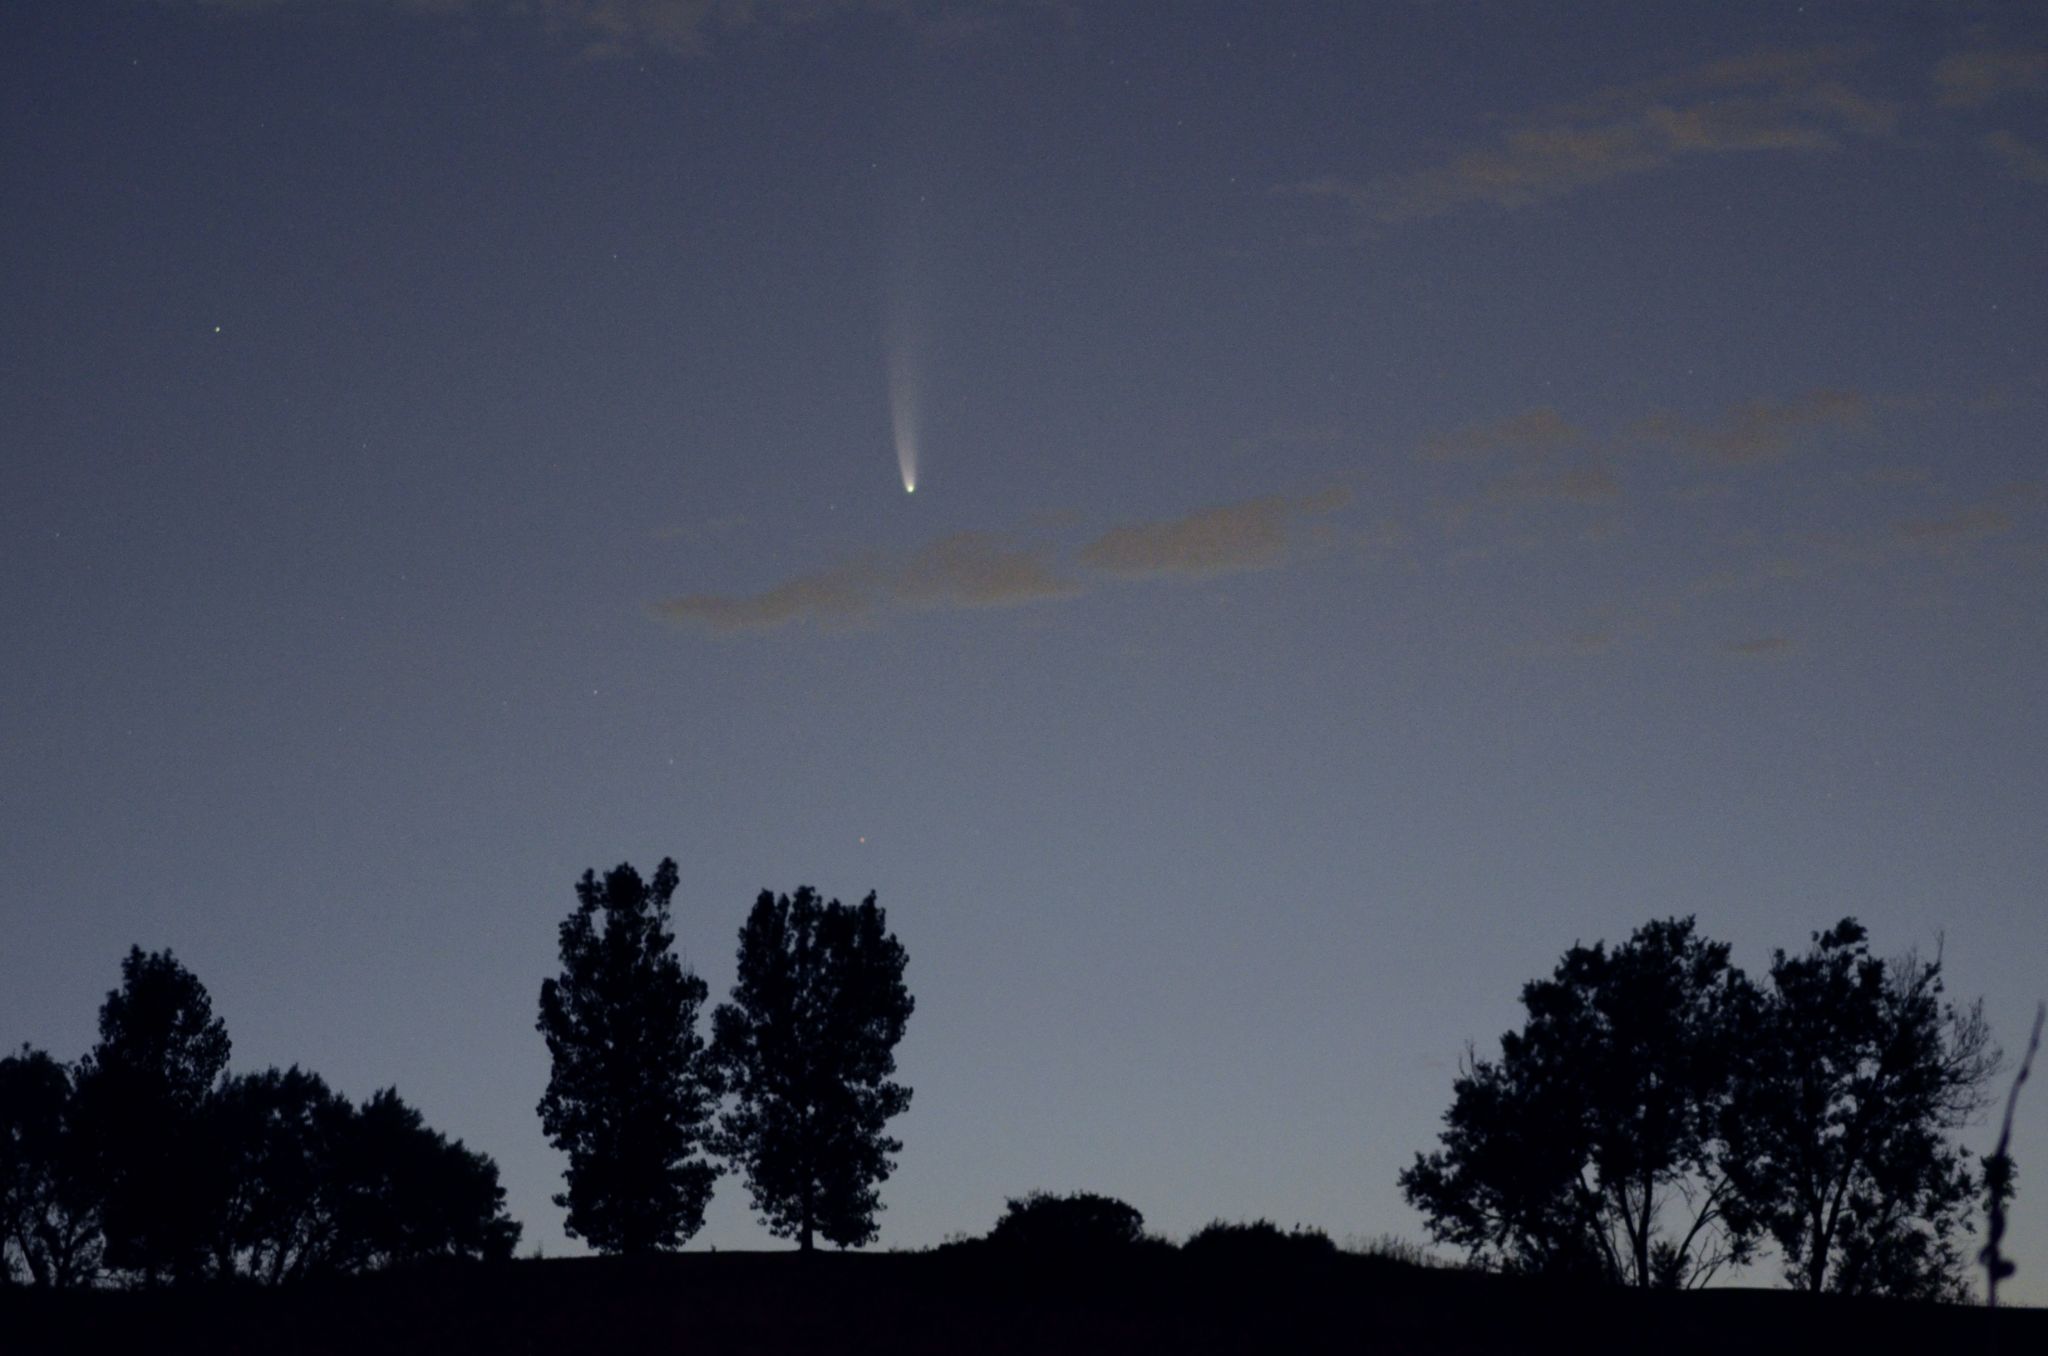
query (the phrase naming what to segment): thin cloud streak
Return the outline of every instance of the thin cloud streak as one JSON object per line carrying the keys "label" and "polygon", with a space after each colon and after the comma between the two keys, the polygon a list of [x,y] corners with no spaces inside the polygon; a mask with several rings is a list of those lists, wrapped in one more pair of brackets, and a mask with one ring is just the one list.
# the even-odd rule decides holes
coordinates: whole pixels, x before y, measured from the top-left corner
{"label": "thin cloud streak", "polygon": [[1336,489],[1305,500],[1272,496],[1206,509],[1173,520],[1129,524],[1113,528],[1083,548],[1077,557],[1083,565],[1111,574],[1131,577],[1173,575],[1200,576],[1273,567],[1288,556],[1291,520],[1303,515],[1327,513],[1348,502],[1348,491]]}
{"label": "thin cloud streak", "polygon": [[2011,178],[2030,184],[2048,184],[2048,151],[2026,141],[2010,131],[1998,130],[1985,135],[1983,145],[2002,165]]}
{"label": "thin cloud streak", "polygon": [[1768,50],[1733,60],[1713,63],[1665,80],[1609,89],[1575,105],[1558,106],[1533,115],[1486,145],[1470,147],[1424,169],[1358,179],[1332,174],[1290,186],[1294,192],[1341,201],[1367,221],[1393,226],[1433,218],[1476,204],[1511,210],[1550,200],[1621,177],[1654,171],[1690,155],[1835,150],[1849,138],[1886,136],[1896,123],[1896,108],[1853,92],[1834,72],[1848,61],[1842,52]]}
{"label": "thin cloud streak", "polygon": [[1975,108],[2007,94],[2048,91],[2048,49],[1986,48],[1952,54],[1939,61],[1932,72],[1939,105],[1954,108]]}
{"label": "thin cloud streak", "polygon": [[1977,541],[2011,531],[2016,525],[2011,513],[1995,506],[1983,505],[1965,509],[1945,517],[1910,521],[1897,524],[1893,538],[1903,544],[1941,548]]}
{"label": "thin cloud streak", "polygon": [[967,531],[951,533],[900,557],[869,555],[801,574],[756,594],[695,593],[655,603],[653,613],[666,620],[722,632],[768,631],[803,622],[831,629],[856,624],[891,608],[933,611],[999,608],[1071,599],[1119,578],[1162,577],[1202,578],[1237,571],[1278,567],[1292,557],[1295,521],[1335,511],[1348,501],[1349,492],[1339,487],[1300,499],[1272,496],[1209,508],[1174,519],[1129,523],[1114,527],[1072,554],[1075,569],[1061,563],[1059,546],[1045,542],[1021,542],[1007,534]]}
{"label": "thin cloud streak", "polygon": [[892,595],[905,602],[926,607],[998,607],[1073,596],[1082,591],[1082,584],[1057,572],[1047,548],[1011,548],[1000,535],[975,532],[959,532],[934,542],[917,553],[899,576],[889,582]]}
{"label": "thin cloud streak", "polygon": [[851,562],[800,575],[764,592],[750,595],[692,594],[655,604],[654,613],[670,621],[701,624],[720,632],[768,630],[803,620],[822,624],[847,624],[867,615],[872,606],[879,575],[868,562]]}
{"label": "thin cloud streak", "polygon": [[1548,454],[1583,441],[1583,433],[1551,406],[1534,407],[1503,419],[1469,424],[1425,440],[1422,451],[1425,458],[1437,461],[1477,459],[1503,452]]}
{"label": "thin cloud streak", "polygon": [[1868,423],[1872,403],[1858,392],[1822,388],[1787,400],[1759,399],[1731,408],[1709,422],[1690,421],[1664,411],[1632,424],[1628,432],[1633,439],[1660,443],[1698,459],[1725,466],[1745,466],[1781,460],[1796,448],[1805,434],[1831,429],[1855,429]]}
{"label": "thin cloud streak", "polygon": [[[1001,0],[969,6],[942,0],[354,0],[354,8],[383,10],[429,18],[507,17],[532,23],[544,31],[577,42],[586,58],[613,58],[653,52],[681,58],[702,57],[719,38],[750,30],[794,30],[850,13],[869,13],[940,39],[954,38],[992,23],[991,8],[1012,8]],[[158,0],[162,3],[244,15],[316,8],[321,0]]]}

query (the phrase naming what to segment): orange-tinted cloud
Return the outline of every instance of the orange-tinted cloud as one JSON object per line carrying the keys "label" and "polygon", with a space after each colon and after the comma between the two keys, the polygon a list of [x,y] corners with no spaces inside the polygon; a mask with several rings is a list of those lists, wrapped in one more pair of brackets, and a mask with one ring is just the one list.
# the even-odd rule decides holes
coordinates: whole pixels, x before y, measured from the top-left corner
{"label": "orange-tinted cloud", "polygon": [[1172,520],[1139,522],[1114,527],[1083,548],[1076,557],[1082,564],[1109,574],[1128,576],[1169,575],[1205,575],[1271,567],[1284,561],[1289,547],[1291,522],[1302,516],[1329,512],[1346,502],[1349,493],[1339,489],[1301,500],[1270,496],[1206,509]]}
{"label": "orange-tinted cloud", "polygon": [[1066,597],[1081,592],[1080,584],[1056,571],[1045,548],[1013,547],[1002,537],[991,533],[959,532],[932,543],[918,552],[889,584],[894,597],[919,606],[993,607]]}
{"label": "orange-tinted cloud", "polygon": [[1871,405],[1865,397],[1853,391],[1821,389],[1785,400],[1758,399],[1736,406],[1705,422],[1693,421],[1663,412],[1639,421],[1629,429],[1634,437],[1668,445],[1681,452],[1723,465],[1745,465],[1776,461],[1792,451],[1802,435],[1818,430],[1859,427],[1868,421]]}

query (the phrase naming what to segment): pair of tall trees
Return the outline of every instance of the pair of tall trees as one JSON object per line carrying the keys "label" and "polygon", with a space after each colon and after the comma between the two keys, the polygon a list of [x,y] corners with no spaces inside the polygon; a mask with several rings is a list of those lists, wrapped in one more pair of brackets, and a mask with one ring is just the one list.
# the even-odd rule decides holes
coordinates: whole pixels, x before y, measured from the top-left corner
{"label": "pair of tall trees", "polygon": [[822,899],[808,886],[787,897],[762,891],[742,927],[733,1000],[716,1008],[708,1044],[696,1028],[709,988],[675,957],[669,905],[679,878],[674,860],[663,859],[650,882],[625,863],[599,877],[587,871],[577,885],[577,907],[560,926],[561,974],[542,985],[538,1025],[549,1046],[553,1071],[538,1110],[548,1137],[569,1156],[565,1191],[554,1199],[567,1210],[566,1232],[608,1252],[640,1253],[677,1247],[699,1229],[722,1160],[743,1169],[756,1208],[773,1233],[810,1251],[817,1236],[845,1248],[873,1240],[880,1192],[902,1143],[884,1134],[887,1120],[908,1107],[911,1091],[892,1081],[895,1052],[915,1003],[901,979],[908,958],[871,893],[858,907]]}
{"label": "pair of tall trees", "polygon": [[1728,946],[1699,937],[1693,918],[1652,921],[1617,948],[1573,946],[1550,977],[1523,987],[1524,1028],[1503,1035],[1499,1059],[1468,1058],[1455,1083],[1439,1151],[1418,1157],[1399,1182],[1438,1240],[1462,1247],[1475,1259],[1519,1270],[1583,1274],[1639,1285],[1697,1285],[1774,1241],[1792,1283],[1813,1290],[1951,1297],[1965,1288],[1961,1242],[1979,1178],[1951,1136],[1978,1111],[1998,1059],[1978,1005],[1961,1010],[1942,999],[1941,963],[1873,958],[1865,929],[1851,918],[1814,937],[1805,955],[1775,953],[1766,983],[1756,985],[1728,964]]}
{"label": "pair of tall trees", "polygon": [[509,1256],[520,1231],[504,1214],[496,1164],[426,1128],[419,1113],[388,1089],[356,1106],[298,1067],[231,1076],[225,1069],[232,1045],[203,984],[170,953],[133,949],[122,963],[122,983],[101,1006],[98,1043],[73,1067],[30,1049],[0,1061],[0,1262],[39,1285],[79,1284],[109,1273],[145,1282],[238,1276],[273,1282],[316,1272],[355,1271],[433,1256]]}

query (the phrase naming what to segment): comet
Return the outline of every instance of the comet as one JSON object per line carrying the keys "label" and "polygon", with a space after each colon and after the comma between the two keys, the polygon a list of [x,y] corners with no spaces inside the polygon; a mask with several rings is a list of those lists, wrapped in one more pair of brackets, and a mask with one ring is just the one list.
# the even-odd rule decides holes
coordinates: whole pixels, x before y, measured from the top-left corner
{"label": "comet", "polygon": [[914,347],[900,330],[888,337],[887,350],[889,398],[894,443],[902,484],[906,493],[914,494],[918,475],[920,386]]}

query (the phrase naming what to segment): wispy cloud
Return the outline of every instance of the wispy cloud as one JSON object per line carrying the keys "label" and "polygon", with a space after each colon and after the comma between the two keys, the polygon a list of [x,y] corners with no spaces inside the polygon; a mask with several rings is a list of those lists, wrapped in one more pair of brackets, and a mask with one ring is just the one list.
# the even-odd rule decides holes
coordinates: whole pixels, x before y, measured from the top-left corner
{"label": "wispy cloud", "polygon": [[[498,15],[524,20],[576,44],[586,56],[609,57],[651,52],[684,57],[700,56],[721,37],[747,30],[794,30],[849,13],[869,13],[900,23],[938,41],[957,40],[962,34],[986,30],[1002,11],[1023,8],[1000,0],[355,0],[359,7],[429,17],[480,17]],[[158,0],[164,4],[243,14],[316,8],[319,0]]]}
{"label": "wispy cloud", "polygon": [[663,619],[724,632],[763,631],[803,623],[830,628],[855,624],[891,610],[953,610],[999,608],[1068,599],[1121,579],[1148,577],[1198,578],[1283,565],[1292,557],[1299,523],[1343,507],[1349,491],[1337,486],[1318,494],[1294,498],[1271,496],[1222,505],[1170,519],[1133,522],[1114,527],[1072,552],[1050,540],[974,531],[951,533],[903,555],[867,554],[797,575],[765,591],[749,594],[692,593],[656,604],[653,611]]}
{"label": "wispy cloud", "polygon": [[1491,482],[1486,491],[1489,498],[1498,503],[1555,503],[1597,505],[1613,503],[1621,497],[1622,488],[1618,479],[1603,466],[1590,465],[1555,470],[1534,467],[1526,468]]}
{"label": "wispy cloud", "polygon": [[1081,584],[1057,570],[1046,547],[1015,547],[1000,535],[977,532],[959,532],[938,540],[917,553],[891,582],[892,593],[903,602],[932,607],[997,607],[1071,596],[1081,591]]}
{"label": "wispy cloud", "polygon": [[1685,157],[1706,154],[1829,150],[1850,138],[1886,135],[1897,121],[1894,107],[1856,93],[1839,78],[1850,58],[1843,52],[1769,50],[1700,67],[1667,79],[1607,89],[1578,104],[1552,107],[1523,119],[1490,141],[1457,151],[1426,168],[1359,179],[1333,174],[1291,186],[1297,192],[1341,200],[1366,220],[1388,225],[1427,219],[1476,204],[1513,209],[1553,199],[1620,177],[1653,171]]}
{"label": "wispy cloud", "polygon": [[1483,458],[1501,452],[1549,454],[1582,441],[1583,434],[1552,407],[1543,406],[1528,409],[1502,419],[1473,423],[1427,438],[1422,446],[1423,455],[1432,460],[1447,461]]}
{"label": "wispy cloud", "polygon": [[1301,516],[1327,513],[1347,501],[1349,492],[1335,489],[1304,500],[1272,496],[1206,509],[1172,520],[1132,523],[1114,527],[1081,549],[1077,558],[1088,567],[1119,576],[1186,575],[1202,576],[1279,565],[1289,552],[1291,525]]}
{"label": "wispy cloud", "polygon": [[1761,399],[1740,404],[1706,421],[1689,420],[1663,411],[1632,424],[1628,432],[1634,439],[1658,443],[1709,462],[1727,466],[1750,465],[1780,460],[1795,448],[1804,435],[1828,429],[1849,429],[1863,426],[1870,418],[1871,402],[1860,393],[1824,388],[1785,400]]}
{"label": "wispy cloud", "polygon": [[1934,67],[1933,78],[1939,104],[1950,107],[1978,107],[2006,94],[2048,91],[2048,49],[2016,48],[1984,48],[1947,55]]}
{"label": "wispy cloud", "polygon": [[1059,572],[1047,546],[1017,544],[999,533],[961,532],[945,536],[906,556],[864,555],[801,574],[755,594],[690,594],[655,604],[655,614],[673,622],[697,624],[721,632],[772,630],[799,622],[831,628],[856,624],[891,606],[921,609],[974,609],[1007,607],[1073,596],[1083,590],[1080,582]]}
{"label": "wispy cloud", "polygon": [[655,614],[672,621],[701,624],[717,631],[767,630],[798,622],[845,624],[864,616],[872,609],[879,586],[887,576],[869,560],[846,562],[797,576],[766,591],[748,595],[691,594],[655,604]]}
{"label": "wispy cloud", "polygon": [[1894,530],[1894,539],[1903,544],[1941,549],[1977,541],[2011,531],[2016,522],[2008,511],[1994,505],[1979,505],[1942,517],[1901,522]]}
{"label": "wispy cloud", "polygon": [[2002,164],[2009,176],[2024,182],[2048,185],[2048,152],[2005,130],[1997,130],[1986,135],[1983,144]]}

